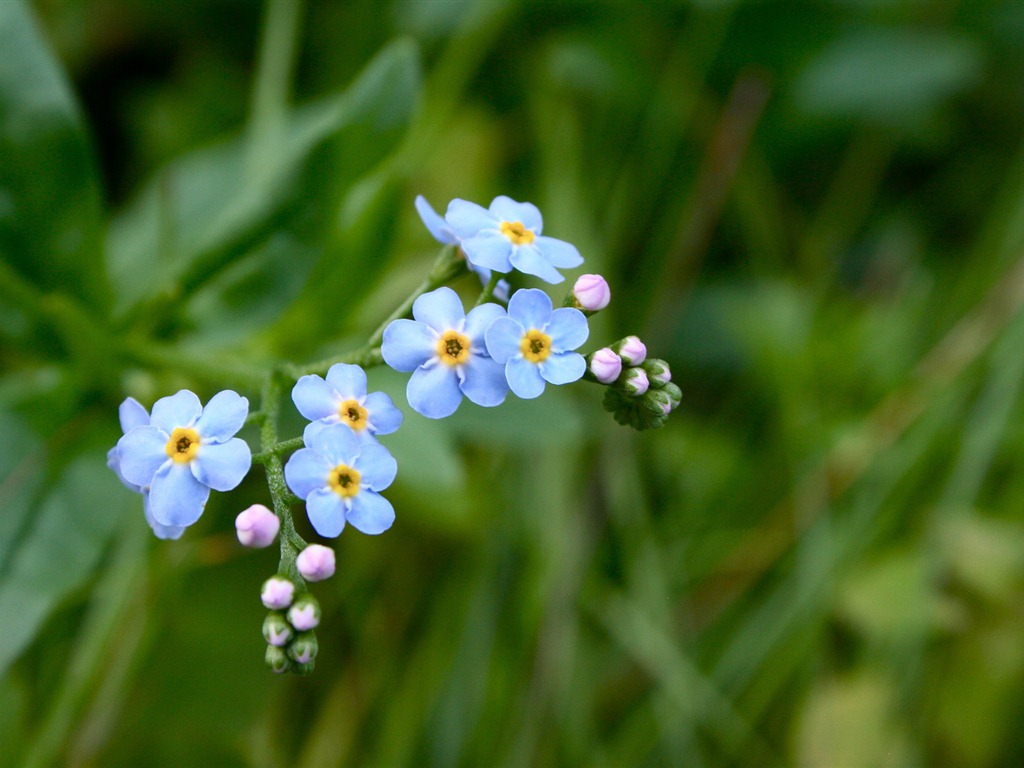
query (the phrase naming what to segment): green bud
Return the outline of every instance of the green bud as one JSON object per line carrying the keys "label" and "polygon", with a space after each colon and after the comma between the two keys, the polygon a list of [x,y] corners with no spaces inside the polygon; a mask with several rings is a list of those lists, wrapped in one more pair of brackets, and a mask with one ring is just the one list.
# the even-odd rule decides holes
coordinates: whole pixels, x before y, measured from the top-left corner
{"label": "green bud", "polygon": [[673,410],[678,407],[681,401],[682,393],[680,388],[675,384],[670,382],[664,386],[663,391],[667,393],[671,400]]}
{"label": "green bud", "polygon": [[671,381],[671,372],[668,363],[664,360],[652,358],[648,358],[640,365],[647,373],[650,388],[655,389],[660,389]]}
{"label": "green bud", "polygon": [[646,371],[642,368],[638,367],[634,367],[626,370],[621,376],[617,384],[623,393],[631,397],[639,397],[648,391],[649,385],[648,377]]}
{"label": "green bud", "polygon": [[315,661],[311,661],[305,664],[297,664],[293,666],[292,671],[297,674],[304,676],[308,676],[312,674],[315,669]]}
{"label": "green bud", "polygon": [[284,613],[277,611],[273,611],[268,614],[263,623],[262,631],[264,638],[269,645],[279,647],[283,647],[287,645],[294,635],[294,631],[286,619]]}
{"label": "green bud", "polygon": [[641,406],[655,416],[667,416],[673,408],[670,395],[663,389],[650,389],[641,399]]}
{"label": "green bud", "polygon": [[291,661],[288,657],[284,649],[273,645],[268,645],[265,654],[265,664],[276,674],[280,674],[289,671],[292,665]]}
{"label": "green bud", "polygon": [[318,645],[315,633],[314,631],[300,632],[288,647],[287,652],[288,657],[297,664],[301,665],[311,663],[315,658],[318,651]]}

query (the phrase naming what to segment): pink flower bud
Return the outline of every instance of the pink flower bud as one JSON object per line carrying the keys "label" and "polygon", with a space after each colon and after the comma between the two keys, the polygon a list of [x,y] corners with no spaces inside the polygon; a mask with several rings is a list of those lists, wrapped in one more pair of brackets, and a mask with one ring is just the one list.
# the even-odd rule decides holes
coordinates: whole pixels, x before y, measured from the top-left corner
{"label": "pink flower bud", "polygon": [[646,359],[647,351],[645,344],[636,336],[629,336],[622,340],[617,346],[616,350],[621,357],[626,365],[635,366],[640,365]]}
{"label": "pink flower bud", "polygon": [[317,627],[320,619],[320,611],[318,603],[308,595],[292,605],[288,612],[288,621],[298,631],[307,631]]}
{"label": "pink flower bud", "polygon": [[235,521],[237,536],[241,544],[248,547],[259,548],[269,546],[279,533],[280,522],[276,515],[264,505],[254,504],[239,514]]}
{"label": "pink flower bud", "polygon": [[261,600],[267,608],[272,610],[283,609],[291,605],[294,595],[295,588],[292,582],[282,577],[275,576],[264,582],[261,592]]}
{"label": "pink flower bud", "polygon": [[611,348],[603,348],[596,351],[591,355],[589,365],[590,371],[601,384],[609,384],[613,382],[619,377],[622,367],[622,360]]}
{"label": "pink flower bud", "polygon": [[631,368],[627,373],[627,377],[623,384],[623,388],[626,394],[631,396],[638,397],[646,393],[649,387],[649,382],[646,371],[641,368]]}
{"label": "pink flower bud", "polygon": [[330,548],[317,544],[312,544],[303,549],[298,556],[296,562],[299,572],[307,581],[314,582],[324,580],[334,575],[336,566],[335,552]]}
{"label": "pink flower bud", "polygon": [[602,276],[594,274],[583,274],[576,280],[572,292],[580,306],[583,310],[594,312],[601,310],[609,304],[611,296],[609,285]]}

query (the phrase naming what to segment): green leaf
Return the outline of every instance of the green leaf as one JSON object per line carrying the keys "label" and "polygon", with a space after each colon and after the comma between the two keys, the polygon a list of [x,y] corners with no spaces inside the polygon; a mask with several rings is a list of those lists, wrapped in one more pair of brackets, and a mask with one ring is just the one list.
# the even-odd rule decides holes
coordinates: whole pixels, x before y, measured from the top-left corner
{"label": "green leaf", "polygon": [[0,636],[0,676],[34,638],[53,609],[91,575],[116,528],[127,520],[130,510],[138,510],[141,525],[141,499],[127,491],[105,464],[99,444],[94,449],[72,462],[61,475],[54,488],[33,511],[32,527],[12,555],[10,565],[0,577],[0,615],[5,623]]}
{"label": "green leaf", "polygon": [[41,33],[28,5],[20,0],[6,0],[0,4],[0,168],[0,256],[25,277],[46,290],[65,290],[104,310],[108,293],[105,271],[97,267],[101,238],[101,198],[92,148],[77,105],[59,65]]}
{"label": "green leaf", "polygon": [[0,579],[4,573],[16,543],[25,527],[34,498],[42,480],[44,462],[43,445],[24,422],[4,411],[0,411],[0,433],[5,437],[0,443],[0,508],[3,512],[0,516]]}

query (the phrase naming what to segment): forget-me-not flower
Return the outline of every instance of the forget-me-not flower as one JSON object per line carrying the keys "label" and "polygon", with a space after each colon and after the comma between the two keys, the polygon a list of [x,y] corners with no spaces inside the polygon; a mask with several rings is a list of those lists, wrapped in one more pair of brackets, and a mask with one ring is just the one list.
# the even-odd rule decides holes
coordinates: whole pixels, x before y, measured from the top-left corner
{"label": "forget-me-not flower", "polygon": [[367,378],[363,369],[356,365],[338,363],[330,367],[325,379],[317,375],[303,375],[293,387],[292,398],[299,412],[310,421],[320,421],[327,424],[343,423],[359,435],[389,434],[396,431],[402,423],[403,415],[386,393],[378,392],[367,394]]}
{"label": "forget-me-not flower", "polygon": [[120,473],[127,482],[149,490],[149,508],[154,520],[162,526],[183,527],[194,523],[201,515],[211,490],[227,491],[237,487],[251,466],[251,452],[246,442],[233,436],[242,428],[248,413],[248,400],[229,389],[214,395],[204,409],[196,394],[182,389],[177,394],[155,401],[148,423],[135,426],[120,439],[117,446]]}
{"label": "forget-me-not flower", "polygon": [[[155,520],[150,509],[150,486],[142,486],[128,481],[121,472],[120,463],[120,455],[116,446],[108,451],[107,458],[107,465],[113,470],[120,480],[129,490],[142,495],[143,499],[143,510],[146,521],[159,539],[172,540],[179,539],[185,530],[185,526],[173,526],[163,525]],[[129,396],[119,407],[119,418],[122,430],[125,434],[136,427],[150,425],[150,419],[149,412],[137,401]]]}
{"label": "forget-me-not flower", "polygon": [[[415,207],[421,219],[433,237],[443,245],[460,245],[461,241],[442,216],[438,214],[421,194],[415,201]],[[497,282],[493,292],[494,296],[503,302],[507,302],[509,294],[510,286],[507,280],[502,279]],[[485,286],[489,283],[492,276],[492,270],[482,266],[467,262],[472,270],[479,276],[481,283]]]}
{"label": "forget-me-not flower", "polygon": [[443,418],[452,414],[460,405],[463,395],[480,406],[495,406],[503,402],[508,390],[502,367],[492,359],[487,352],[484,335],[491,323],[505,315],[505,309],[490,302],[473,308],[467,315],[458,296],[451,288],[443,287],[417,297],[413,305],[413,320],[399,319],[390,323],[384,332],[381,353],[388,365],[401,372],[414,372],[407,386],[407,396],[410,406],[419,413],[429,418]]}
{"label": "forget-me-not flower", "polygon": [[541,235],[543,223],[539,210],[531,203],[519,203],[504,195],[494,199],[488,209],[468,201],[456,199],[449,204],[444,221],[460,242],[460,246],[470,264],[505,273],[515,269],[526,274],[534,275],[549,283],[559,283],[565,278],[555,268],[573,268],[584,262],[576,247],[561,240]]}
{"label": "forget-me-not flower", "polygon": [[586,362],[582,355],[572,351],[586,341],[589,331],[585,315],[575,308],[552,309],[552,302],[545,292],[537,289],[518,290],[511,298],[508,308],[508,316],[496,319],[486,332],[486,344],[493,359],[503,365],[509,386],[516,395],[522,398],[535,398],[545,390],[545,382],[564,384],[578,380],[586,370]]}
{"label": "forget-me-not flower", "polygon": [[296,495],[305,500],[309,519],[317,533],[325,537],[337,537],[348,522],[365,534],[378,534],[390,528],[395,518],[393,506],[379,493],[392,484],[397,472],[397,463],[386,448],[375,441],[361,440],[348,428],[342,425],[313,422],[306,429],[303,436],[306,447],[297,451],[289,458],[284,471],[287,484]]}

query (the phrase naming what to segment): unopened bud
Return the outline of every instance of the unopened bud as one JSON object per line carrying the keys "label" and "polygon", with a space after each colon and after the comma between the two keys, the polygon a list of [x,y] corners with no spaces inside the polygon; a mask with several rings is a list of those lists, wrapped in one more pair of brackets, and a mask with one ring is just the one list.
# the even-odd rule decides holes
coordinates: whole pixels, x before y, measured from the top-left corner
{"label": "unopened bud", "polygon": [[265,581],[261,590],[261,600],[268,609],[275,610],[287,608],[293,601],[295,588],[293,583],[289,580],[278,575]]}
{"label": "unopened bud", "polygon": [[645,345],[636,335],[631,335],[612,345],[612,349],[617,352],[622,359],[624,364],[631,366],[639,366],[646,358],[647,351]]}
{"label": "unopened bud", "polygon": [[316,657],[318,650],[318,645],[315,633],[311,631],[300,633],[287,649],[287,654],[289,658],[297,664],[301,665],[310,663]]}
{"label": "unopened bud", "polygon": [[291,661],[283,648],[268,644],[265,655],[265,664],[276,674],[281,674],[288,671],[292,665]]}
{"label": "unopened bud", "polygon": [[664,389],[650,389],[643,397],[641,405],[656,415],[667,416],[673,408],[670,396]]}
{"label": "unopened bud", "polygon": [[294,635],[293,629],[287,622],[283,613],[277,611],[273,611],[268,614],[263,623],[262,631],[264,638],[269,645],[273,646],[282,647],[287,645]]}
{"label": "unopened bud", "polygon": [[606,347],[595,351],[588,358],[588,370],[599,383],[606,384],[612,383],[621,375],[622,365],[622,359],[611,349]]}
{"label": "unopened bud", "polygon": [[611,296],[609,285],[602,276],[595,274],[584,274],[577,279],[572,290],[572,294],[578,307],[588,313],[596,312],[608,306]]}
{"label": "unopened bud", "polygon": [[632,397],[638,397],[644,394],[649,389],[649,383],[646,371],[638,367],[634,367],[627,370],[621,385],[623,391],[628,395]]}
{"label": "unopened bud", "polygon": [[320,618],[320,606],[314,597],[307,593],[298,598],[288,611],[288,620],[295,629],[301,632],[313,629],[318,626]]}
{"label": "unopened bud", "polygon": [[650,386],[655,389],[659,389],[671,381],[671,372],[668,363],[664,360],[652,358],[647,358],[641,366],[647,373]]}
{"label": "unopened bud", "polygon": [[244,546],[258,548],[269,546],[277,536],[280,528],[280,522],[277,516],[265,506],[260,504],[254,504],[239,514],[235,521],[237,536],[239,540]]}
{"label": "unopened bud", "polygon": [[682,393],[680,388],[674,383],[670,382],[664,386],[663,390],[670,398],[671,402],[671,406],[673,410],[678,407],[681,401]]}
{"label": "unopened bud", "polygon": [[320,581],[329,578],[335,573],[336,563],[335,552],[330,548],[317,544],[313,544],[308,546],[299,553],[296,563],[299,572],[305,580],[312,582]]}

